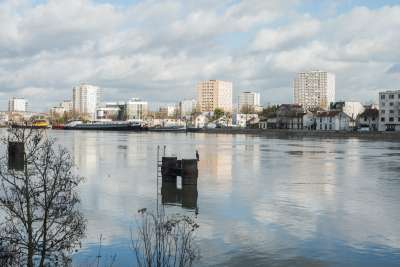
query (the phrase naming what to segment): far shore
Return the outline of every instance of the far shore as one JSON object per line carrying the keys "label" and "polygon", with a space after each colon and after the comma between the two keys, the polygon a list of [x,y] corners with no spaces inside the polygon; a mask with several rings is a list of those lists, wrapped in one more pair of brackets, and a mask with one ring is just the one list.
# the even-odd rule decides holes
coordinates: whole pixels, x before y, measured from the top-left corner
{"label": "far shore", "polygon": [[281,138],[298,138],[307,137],[328,139],[333,138],[344,139],[353,138],[368,139],[381,140],[400,141],[400,132],[379,132],[375,131],[371,132],[344,131],[320,131],[300,130],[278,129],[256,129],[234,128],[217,128],[213,129],[202,129],[198,131],[202,133],[219,134],[245,134],[258,135],[270,137]]}

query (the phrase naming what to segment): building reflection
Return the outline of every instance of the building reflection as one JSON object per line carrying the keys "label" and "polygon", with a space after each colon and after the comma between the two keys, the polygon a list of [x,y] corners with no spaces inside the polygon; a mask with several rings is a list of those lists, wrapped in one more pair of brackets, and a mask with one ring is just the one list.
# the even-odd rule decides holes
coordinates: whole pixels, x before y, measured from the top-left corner
{"label": "building reflection", "polygon": [[197,184],[184,185],[180,188],[178,187],[176,182],[169,182],[163,181],[162,183],[161,192],[162,198],[161,200],[163,205],[181,206],[181,207],[186,209],[193,210],[198,214],[198,208],[197,204],[198,196]]}

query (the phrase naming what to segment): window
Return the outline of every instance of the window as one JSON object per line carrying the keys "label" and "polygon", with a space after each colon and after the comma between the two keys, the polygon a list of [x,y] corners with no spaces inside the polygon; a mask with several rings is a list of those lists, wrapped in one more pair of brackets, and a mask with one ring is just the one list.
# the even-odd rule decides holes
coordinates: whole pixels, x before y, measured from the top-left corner
{"label": "window", "polygon": [[392,102],[390,102],[390,106],[393,106],[395,104]]}
{"label": "window", "polygon": [[330,123],[329,128],[329,130],[332,130],[332,125]]}
{"label": "window", "polygon": [[385,114],[385,110],[381,110],[381,113],[384,114]]}
{"label": "window", "polygon": [[394,113],[394,110],[390,110],[389,113],[392,114]]}
{"label": "window", "polygon": [[394,95],[392,93],[390,96],[389,94],[389,99],[394,99]]}
{"label": "window", "polygon": [[320,124],[320,130],[322,130],[322,124]]}
{"label": "window", "polygon": [[381,99],[385,99],[385,95],[381,95]]}
{"label": "window", "polygon": [[385,118],[383,117],[381,117],[381,122],[385,122]]}
{"label": "window", "polygon": [[392,117],[390,117],[389,120],[389,122],[394,122],[394,118]]}
{"label": "window", "polygon": [[383,103],[380,105],[385,106],[385,102],[381,102]]}

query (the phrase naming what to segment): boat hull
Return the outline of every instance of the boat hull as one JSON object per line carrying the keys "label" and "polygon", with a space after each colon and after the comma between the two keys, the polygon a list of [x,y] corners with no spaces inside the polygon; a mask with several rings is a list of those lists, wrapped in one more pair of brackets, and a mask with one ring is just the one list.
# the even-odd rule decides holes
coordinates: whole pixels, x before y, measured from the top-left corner
{"label": "boat hull", "polygon": [[64,130],[78,130],[97,131],[145,131],[147,128],[137,125],[78,125],[74,126],[64,126]]}

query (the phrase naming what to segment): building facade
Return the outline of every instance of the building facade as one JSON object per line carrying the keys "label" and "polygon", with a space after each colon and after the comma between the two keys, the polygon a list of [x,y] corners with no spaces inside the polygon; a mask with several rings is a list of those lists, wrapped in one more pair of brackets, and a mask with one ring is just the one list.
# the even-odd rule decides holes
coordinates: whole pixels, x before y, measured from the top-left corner
{"label": "building facade", "polygon": [[68,113],[73,111],[73,102],[70,100],[65,100],[61,102],[60,106],[64,108],[64,111]]}
{"label": "building facade", "polygon": [[213,112],[216,108],[220,108],[225,112],[232,112],[232,94],[233,88],[232,83],[227,81],[213,80],[204,81],[200,82],[197,86],[197,93],[198,111],[203,112]]}
{"label": "building facade", "polygon": [[254,123],[255,120],[258,124],[259,119],[258,114],[250,114],[236,113],[232,115],[232,124],[237,127],[244,128],[248,127],[251,124],[249,123]]}
{"label": "building facade", "polygon": [[332,102],[330,105],[330,110],[333,111],[341,111],[345,113],[349,116],[354,120],[356,120],[359,115],[364,112],[365,108],[364,107],[360,102],[342,101],[340,102]]}
{"label": "building facade", "polygon": [[76,114],[83,115],[88,117],[88,119],[95,120],[96,118],[96,110],[100,105],[100,101],[101,93],[99,87],[86,84],[82,84],[73,88],[73,112]]}
{"label": "building facade", "polygon": [[247,113],[250,111],[256,111],[260,105],[260,94],[256,92],[241,92],[239,98],[239,112],[243,112]]}
{"label": "building facade", "polygon": [[323,109],[327,110],[329,107],[331,102],[335,102],[335,75],[324,71],[312,71],[308,72],[299,72],[294,80],[294,100],[295,104],[301,104],[306,111],[311,110],[319,109]]}
{"label": "building facade", "polygon": [[353,121],[346,113],[339,111],[324,111],[326,112],[321,112],[317,113],[316,118],[316,130],[321,131],[347,131],[351,130],[352,121]]}
{"label": "building facade", "polygon": [[379,92],[379,131],[400,131],[400,90],[395,90],[391,91]]}
{"label": "building facade", "polygon": [[357,119],[357,126],[360,131],[378,131],[379,125],[379,110],[375,108],[371,107],[366,107],[368,108],[365,108],[364,112],[359,115]]}
{"label": "building facade", "polygon": [[197,101],[193,99],[189,100],[184,100],[179,102],[179,112],[181,117],[189,117],[196,111],[196,107]]}
{"label": "building facade", "polygon": [[10,99],[9,98],[8,107],[8,111],[11,112],[26,112],[28,109],[28,101],[23,98],[14,97]]}
{"label": "building facade", "polygon": [[146,118],[148,111],[148,103],[147,101],[143,101],[138,98],[133,98],[126,102],[126,111],[127,119],[130,120],[142,120]]}

